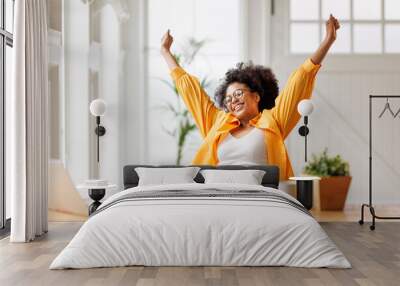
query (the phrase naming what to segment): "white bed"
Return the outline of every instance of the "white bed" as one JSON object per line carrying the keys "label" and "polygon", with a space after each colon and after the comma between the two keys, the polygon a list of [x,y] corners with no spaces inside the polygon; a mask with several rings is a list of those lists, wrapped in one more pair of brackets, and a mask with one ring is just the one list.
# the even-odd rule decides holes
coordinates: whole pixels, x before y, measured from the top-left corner
{"label": "white bed", "polygon": [[[50,265],[50,269],[106,267],[135,265],[156,266],[279,266],[348,268],[352,266],[316,221],[306,210],[299,207],[297,201],[282,191],[262,186],[235,184],[181,184],[134,187],[116,194],[105,201],[100,207],[97,213],[87,220],[72,240]],[[146,196],[146,192],[154,194],[175,190],[182,192],[170,197],[135,197],[139,194]],[[241,195],[218,196],[217,192],[237,193]],[[198,197],[189,195],[194,192],[204,194]],[[260,197],[253,197],[253,193],[260,193]]]}

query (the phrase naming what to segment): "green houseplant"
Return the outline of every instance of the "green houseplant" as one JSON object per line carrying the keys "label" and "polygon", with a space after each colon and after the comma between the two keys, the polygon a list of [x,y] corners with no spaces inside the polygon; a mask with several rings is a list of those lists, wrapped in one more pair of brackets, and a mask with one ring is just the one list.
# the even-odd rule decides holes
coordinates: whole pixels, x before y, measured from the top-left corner
{"label": "green houseplant", "polygon": [[313,154],[312,156],[312,160],[306,165],[304,169],[305,173],[316,176],[324,177],[333,176],[350,176],[349,169],[349,163],[343,160],[339,154],[333,157],[328,156],[328,151],[326,147],[321,154],[317,155]]}
{"label": "green houseplant", "polygon": [[327,148],[320,154],[318,155],[312,154],[312,160],[304,167],[304,173],[315,176],[321,177],[319,188],[320,208],[322,210],[342,210],[344,206],[351,181],[351,179],[348,162],[343,160],[340,155],[333,156],[329,156]]}
{"label": "green houseplant", "polygon": [[[180,165],[183,156],[183,152],[187,139],[192,132],[196,130],[196,126],[191,115],[184,104],[178,93],[175,83],[171,80],[159,79],[171,89],[175,95],[176,100],[175,103],[166,102],[162,107],[165,110],[173,115],[176,120],[177,124],[172,130],[163,127],[163,130],[169,135],[175,138],[177,143],[177,150],[176,165]],[[180,53],[175,53],[174,56],[179,65],[185,68],[191,65],[200,51],[204,46],[208,40],[197,40],[193,38],[188,38]],[[204,90],[209,87],[211,83],[206,76],[200,80],[200,84]]]}

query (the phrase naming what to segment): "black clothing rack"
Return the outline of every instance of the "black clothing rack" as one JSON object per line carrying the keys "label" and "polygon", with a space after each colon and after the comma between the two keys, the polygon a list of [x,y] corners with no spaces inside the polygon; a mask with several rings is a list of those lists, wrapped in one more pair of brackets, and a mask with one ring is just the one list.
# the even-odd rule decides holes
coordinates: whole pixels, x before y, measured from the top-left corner
{"label": "black clothing rack", "polygon": [[358,221],[361,226],[364,222],[364,209],[365,207],[369,208],[370,212],[372,216],[372,225],[370,225],[370,230],[375,230],[375,220],[378,219],[383,219],[383,220],[387,219],[391,220],[392,219],[400,219],[400,217],[385,217],[377,215],[373,206],[372,197],[372,103],[373,99],[383,99],[396,98],[400,98],[400,95],[369,95],[369,204],[362,204],[361,209],[361,219]]}

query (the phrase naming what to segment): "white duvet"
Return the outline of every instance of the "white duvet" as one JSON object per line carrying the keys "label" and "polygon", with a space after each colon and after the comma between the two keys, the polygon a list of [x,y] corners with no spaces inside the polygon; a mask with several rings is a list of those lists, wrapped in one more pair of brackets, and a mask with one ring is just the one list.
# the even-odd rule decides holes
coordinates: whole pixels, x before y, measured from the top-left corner
{"label": "white duvet", "polygon": [[[129,201],[124,201],[108,207],[88,219],[72,240],[50,265],[50,269],[103,267],[135,265],[156,266],[212,266],[283,266],[349,268],[350,264],[341,252],[330,239],[314,218],[290,205],[253,198],[187,198],[159,198]],[[260,190],[280,195],[295,201],[292,197],[281,191],[261,186],[230,184],[194,184],[186,184],[157,186],[135,187],[116,194],[105,201],[100,208],[131,192],[174,190],[204,190],[204,188],[216,188],[220,190]]]}

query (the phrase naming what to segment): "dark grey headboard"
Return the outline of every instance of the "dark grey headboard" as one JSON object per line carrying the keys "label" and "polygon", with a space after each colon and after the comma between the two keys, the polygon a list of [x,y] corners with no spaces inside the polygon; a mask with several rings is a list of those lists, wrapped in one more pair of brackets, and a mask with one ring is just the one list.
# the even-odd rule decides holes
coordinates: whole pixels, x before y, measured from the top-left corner
{"label": "dark grey headboard", "polygon": [[[262,183],[263,186],[275,188],[277,189],[279,184],[279,167],[272,165],[255,165],[251,166],[231,165],[218,166],[200,165],[190,165],[192,166],[196,166],[202,169],[214,169],[237,170],[255,169],[267,171],[263,178]],[[135,187],[138,185],[139,177],[134,169],[137,167],[162,167],[167,168],[180,167],[184,166],[168,165],[126,165],[123,170],[123,175],[124,189]],[[199,171],[194,180],[198,183],[204,183],[204,179]]]}

